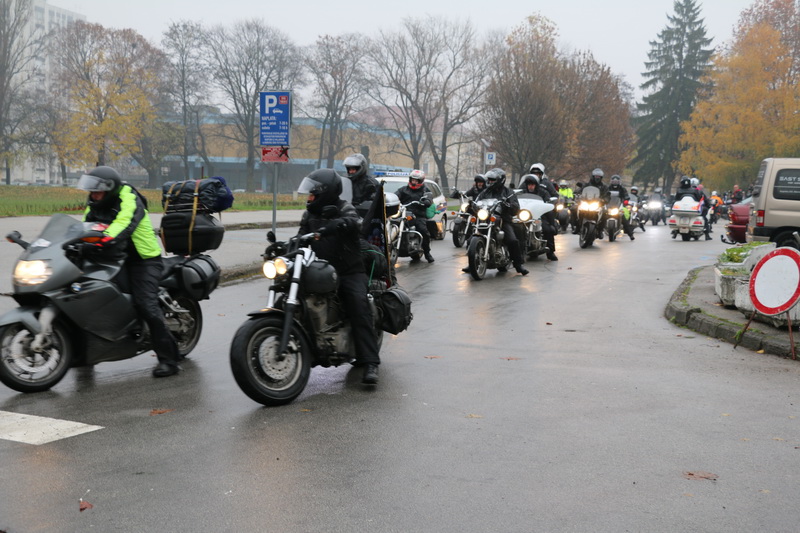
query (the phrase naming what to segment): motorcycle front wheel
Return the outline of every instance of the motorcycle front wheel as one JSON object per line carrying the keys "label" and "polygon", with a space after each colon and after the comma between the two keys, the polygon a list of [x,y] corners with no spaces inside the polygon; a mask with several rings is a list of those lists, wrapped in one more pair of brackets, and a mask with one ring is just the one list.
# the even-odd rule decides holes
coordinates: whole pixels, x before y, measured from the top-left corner
{"label": "motorcycle front wheel", "polygon": [[304,336],[296,325],[292,325],[288,344],[282,359],[277,352],[283,327],[283,317],[279,315],[262,317],[254,317],[244,323],[236,332],[230,349],[230,364],[236,382],[242,391],[253,400],[266,406],[277,406],[290,403],[302,393],[310,376],[312,356]]}
{"label": "motorcycle front wheel", "polygon": [[614,242],[616,239],[617,234],[616,223],[612,223],[614,224],[609,224],[607,228],[608,232],[609,242]]}
{"label": "motorcycle front wheel", "polygon": [[454,246],[458,248],[461,248],[466,240],[466,222],[462,219],[456,219],[453,224],[452,231],[452,238]]}
{"label": "motorcycle front wheel", "polygon": [[487,263],[484,256],[486,243],[483,238],[476,237],[476,238],[471,239],[468,249],[468,258],[470,274],[476,280],[482,280],[486,273]]}
{"label": "motorcycle front wheel", "polygon": [[587,223],[583,223],[580,228],[579,235],[579,246],[584,249],[588,247],[592,246],[593,242],[595,238],[595,228],[593,224]]}
{"label": "motorcycle front wheel", "polygon": [[187,356],[196,346],[199,341],[202,330],[203,322],[203,317],[200,305],[197,301],[183,296],[177,296],[173,299],[185,312],[174,312],[170,310],[164,310],[165,319],[169,329],[176,341],[178,348],[178,352],[181,357]]}
{"label": "motorcycle front wheel", "polygon": [[64,327],[58,323],[53,323],[51,336],[47,340],[41,352],[36,352],[31,349],[31,343],[36,335],[18,322],[0,328],[0,381],[13,390],[26,393],[46,391],[57,384],[64,376],[71,365],[74,355],[73,349]]}

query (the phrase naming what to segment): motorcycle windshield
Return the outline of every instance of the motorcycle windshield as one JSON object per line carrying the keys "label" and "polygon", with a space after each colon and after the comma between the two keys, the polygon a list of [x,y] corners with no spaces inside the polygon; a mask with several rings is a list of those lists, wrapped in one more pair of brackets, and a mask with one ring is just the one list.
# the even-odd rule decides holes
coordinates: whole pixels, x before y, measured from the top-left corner
{"label": "motorcycle windshield", "polygon": [[621,200],[618,191],[611,191],[611,196],[609,200],[608,205],[610,208],[619,207],[621,206]]}
{"label": "motorcycle windshield", "polygon": [[65,242],[81,235],[86,230],[83,228],[90,228],[95,224],[82,222],[66,214],[55,214],[50,219],[36,240],[31,243],[31,248],[43,248],[51,245],[57,243]]}
{"label": "motorcycle windshield", "polygon": [[525,209],[532,213],[533,218],[539,218],[544,214],[551,211],[556,207],[553,204],[545,202],[540,196],[534,194],[525,193],[516,195],[520,205],[520,209]]}
{"label": "motorcycle windshield", "polygon": [[600,198],[600,189],[596,187],[592,186],[587,186],[583,188],[581,194],[581,198],[585,200],[591,200]]}

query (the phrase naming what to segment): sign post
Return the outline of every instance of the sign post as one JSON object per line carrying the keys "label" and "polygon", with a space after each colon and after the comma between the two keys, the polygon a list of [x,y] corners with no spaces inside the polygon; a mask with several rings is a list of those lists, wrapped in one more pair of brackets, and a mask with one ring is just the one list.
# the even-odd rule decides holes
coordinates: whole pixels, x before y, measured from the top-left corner
{"label": "sign post", "polygon": [[[786,312],[792,355],[796,359],[791,319],[789,311],[795,306],[800,298],[800,252],[791,247],[782,247],[774,250],[762,258],[755,266],[750,277],[749,288],[750,297],[755,309],[747,323],[739,339],[743,336],[757,312],[767,316],[773,316]],[[734,347],[738,346],[738,339]]]}
{"label": "sign post", "polygon": [[284,163],[289,162],[289,156],[291,121],[291,91],[268,91],[260,93],[260,144],[262,148],[261,162],[269,162],[274,164],[274,172],[272,188],[273,194],[272,232],[276,231],[277,205],[278,173],[277,163]]}

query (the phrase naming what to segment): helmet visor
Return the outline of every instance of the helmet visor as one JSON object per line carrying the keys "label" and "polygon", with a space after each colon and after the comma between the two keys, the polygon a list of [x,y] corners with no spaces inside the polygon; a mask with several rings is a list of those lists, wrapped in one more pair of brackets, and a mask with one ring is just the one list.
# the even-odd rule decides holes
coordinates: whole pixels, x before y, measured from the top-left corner
{"label": "helmet visor", "polygon": [[111,191],[113,187],[113,183],[108,180],[87,174],[83,174],[80,178],[77,184],[78,189],[90,192],[104,192]]}

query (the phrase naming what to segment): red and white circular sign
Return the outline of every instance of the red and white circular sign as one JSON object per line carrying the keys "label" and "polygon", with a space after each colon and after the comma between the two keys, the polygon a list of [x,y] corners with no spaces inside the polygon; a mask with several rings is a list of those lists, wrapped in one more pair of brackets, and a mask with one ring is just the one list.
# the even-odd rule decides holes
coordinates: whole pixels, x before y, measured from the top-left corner
{"label": "red and white circular sign", "polygon": [[794,248],[782,247],[774,250],[762,258],[756,265],[751,274],[749,288],[750,296],[756,310],[762,314],[770,316],[776,315],[786,312],[794,306],[800,298],[800,252]]}

